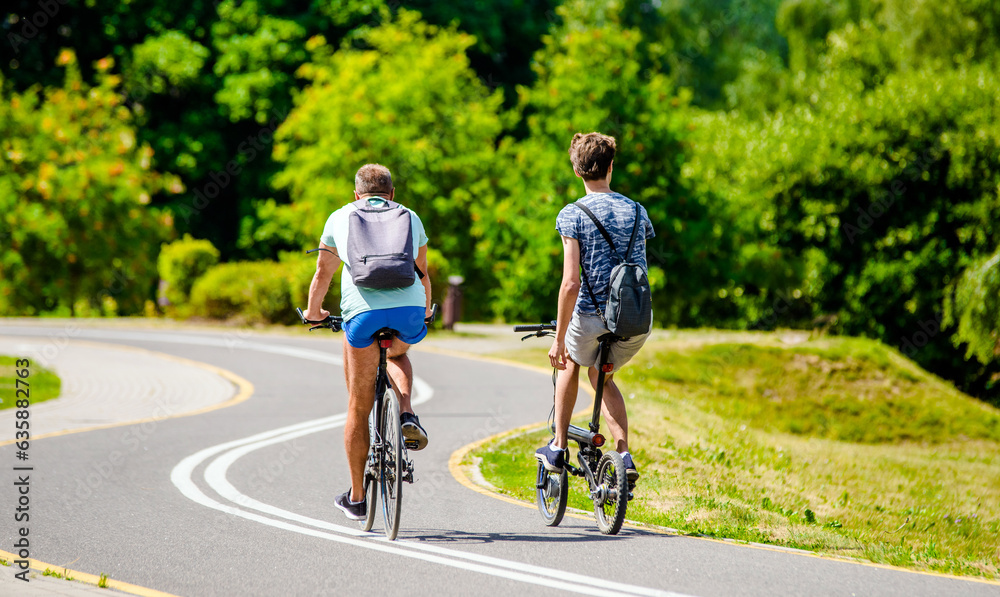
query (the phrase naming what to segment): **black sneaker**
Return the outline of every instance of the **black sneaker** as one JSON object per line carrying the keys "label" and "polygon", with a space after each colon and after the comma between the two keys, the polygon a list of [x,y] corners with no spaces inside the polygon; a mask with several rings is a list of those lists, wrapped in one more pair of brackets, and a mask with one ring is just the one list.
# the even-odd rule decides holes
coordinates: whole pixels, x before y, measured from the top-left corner
{"label": "black sneaker", "polygon": [[400,417],[402,434],[405,440],[407,448],[417,451],[424,449],[428,442],[428,437],[425,431],[420,424],[417,416],[412,413],[402,413]]}
{"label": "black sneaker", "polygon": [[536,450],[535,455],[536,459],[543,465],[546,471],[557,473],[563,472],[565,461],[566,450],[552,450],[548,444]]}
{"label": "black sneaker", "polygon": [[346,514],[348,518],[359,521],[366,519],[367,509],[366,498],[359,503],[352,502],[350,498],[351,490],[349,489],[344,493],[335,497],[335,506]]}
{"label": "black sneaker", "polygon": [[624,454],[623,458],[625,465],[626,470],[626,474],[628,481],[634,483],[640,476],[636,468],[632,459],[631,454]]}

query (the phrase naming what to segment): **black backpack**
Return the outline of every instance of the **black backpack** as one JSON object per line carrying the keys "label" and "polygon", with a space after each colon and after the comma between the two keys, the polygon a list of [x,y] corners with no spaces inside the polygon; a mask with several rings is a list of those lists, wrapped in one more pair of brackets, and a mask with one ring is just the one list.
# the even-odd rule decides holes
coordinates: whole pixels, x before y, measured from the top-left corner
{"label": "black backpack", "polygon": [[641,222],[639,203],[635,202],[635,221],[628,246],[624,258],[619,255],[612,239],[593,212],[581,203],[572,203],[588,215],[611,248],[613,254],[621,263],[613,267],[610,275],[608,292],[609,296],[607,304],[602,312],[581,262],[581,270],[586,287],[605,325],[610,332],[618,336],[627,338],[646,334],[650,329],[652,312],[651,301],[651,292],[646,271],[640,264],[629,262],[638,229]]}

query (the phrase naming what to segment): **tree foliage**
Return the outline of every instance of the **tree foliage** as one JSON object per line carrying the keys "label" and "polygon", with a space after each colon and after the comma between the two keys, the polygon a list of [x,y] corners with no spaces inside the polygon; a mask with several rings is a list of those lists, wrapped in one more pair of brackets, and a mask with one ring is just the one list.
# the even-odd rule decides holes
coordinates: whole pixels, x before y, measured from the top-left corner
{"label": "tree foliage", "polygon": [[385,163],[392,170],[398,201],[419,213],[432,243],[459,272],[472,279],[478,275],[472,267],[473,240],[467,232],[471,224],[471,206],[494,194],[494,145],[502,127],[498,113],[502,95],[487,89],[470,68],[465,52],[473,40],[469,35],[424,23],[417,13],[401,11],[397,20],[359,35],[366,48],[345,47],[335,52],[319,38],[310,45],[317,58],[299,71],[311,82],[296,99],[296,106],[278,132],[275,157],[286,166],[275,179],[275,187],[287,191],[293,200],[286,206],[270,200],[259,204],[260,225],[252,232],[254,243],[280,242],[299,247],[315,247],[328,214],[353,199],[353,177],[359,165],[369,162]]}
{"label": "tree foliage", "polygon": [[953,296],[946,301],[945,318],[945,325],[955,324],[957,328],[952,341],[958,346],[964,343],[966,347],[966,358],[974,357],[983,364],[988,364],[996,360],[1000,354],[1000,250],[993,255],[976,262],[966,269],[956,282]]}
{"label": "tree foliage", "polygon": [[[990,386],[996,359],[987,367],[962,363],[950,346],[953,329],[942,329],[942,313],[949,288],[966,267],[987,257],[1000,241],[1000,196],[1000,130],[997,126],[1000,107],[995,91],[1000,85],[992,60],[977,61],[978,51],[968,50],[957,63],[928,56],[909,56],[899,42],[901,30],[885,24],[888,18],[880,12],[872,20],[850,21],[827,34],[817,47],[823,51],[810,61],[802,61],[799,73],[790,70],[774,75],[787,81],[788,95],[779,101],[764,100],[765,107],[701,116],[689,177],[701,185],[723,190],[745,215],[739,228],[757,237],[757,243],[776,252],[768,270],[792,274],[736,286],[745,292],[739,307],[749,325],[803,322],[822,315],[837,316],[836,330],[879,338],[902,349],[925,366],[959,381],[964,388],[980,393]],[[813,31],[818,26],[790,19],[791,26]],[[910,19],[910,26],[929,29],[932,23]],[[956,28],[954,43],[961,45],[961,28]]]}
{"label": "tree foliage", "polygon": [[[152,196],[158,192],[181,193],[184,188],[175,177],[161,175],[152,168],[152,149],[138,141],[129,110],[121,105],[116,76],[101,75],[97,87],[83,84],[73,51],[64,50],[58,60],[66,75],[62,87],[34,87],[23,93],[3,91],[0,103],[0,214],[0,247],[0,313],[7,315],[29,315],[46,313],[76,314],[141,312],[156,282],[156,256],[160,242],[172,235],[171,215],[149,207]],[[110,59],[97,67],[106,70],[112,66]]]}
{"label": "tree foliage", "polygon": [[[5,26],[14,59],[2,64],[6,146],[15,150],[0,157],[6,204],[1,312],[136,310],[153,294],[152,269],[137,266],[128,290],[95,300],[113,272],[172,236],[171,226],[218,246],[222,261],[268,259],[262,272],[309,268],[290,253],[314,245],[326,216],[351,198],[353,173],[363,162],[383,162],[394,171],[400,201],[421,213],[431,238],[433,275],[463,274],[468,317],[536,320],[554,317],[561,253],[554,215],[584,192],[569,166],[567,147],[573,133],[598,130],[615,136],[620,144],[612,187],[644,203],[658,235],[648,245],[656,318],[661,324],[747,327],[814,326],[880,338],[971,392],[994,396],[1000,387],[1000,359],[990,343],[996,332],[991,258],[1000,244],[1000,98],[1000,4],[989,0],[677,0],[498,0],[452,5],[424,0],[290,3],[279,0],[148,2],[141,6],[101,1],[67,3],[48,15],[32,0],[15,0]],[[203,296],[224,296],[241,267],[214,276]],[[54,62],[67,45],[82,58],[68,79]],[[39,248],[38,239],[65,233],[74,250]],[[303,289],[274,283],[275,304],[297,300]],[[21,268],[56,267],[53,278],[18,273]],[[89,241],[105,237],[131,248]]]}

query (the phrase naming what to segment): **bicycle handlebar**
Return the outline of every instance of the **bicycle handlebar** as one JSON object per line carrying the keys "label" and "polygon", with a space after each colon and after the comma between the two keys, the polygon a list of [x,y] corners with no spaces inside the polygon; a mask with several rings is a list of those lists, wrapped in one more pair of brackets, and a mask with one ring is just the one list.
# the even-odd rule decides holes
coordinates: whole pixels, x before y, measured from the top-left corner
{"label": "bicycle handlebar", "polygon": [[[296,311],[303,324],[317,324],[311,326],[309,331],[322,328],[328,328],[335,332],[342,330],[343,318],[340,316],[329,315],[324,320],[307,320],[301,308],[296,308]],[[438,305],[434,303],[431,309],[431,315],[424,319],[426,325],[431,325],[436,319],[438,311]]]}
{"label": "bicycle handlebar", "polygon": [[532,332],[555,331],[557,322],[553,321],[551,323],[545,324],[518,325],[514,326],[513,331],[516,332]]}
{"label": "bicycle handlebar", "polygon": [[300,318],[303,324],[317,324],[310,327],[309,331],[322,328],[328,328],[334,331],[341,331],[342,328],[343,318],[339,316],[329,315],[324,320],[310,320],[306,319],[301,308],[296,308],[296,311]]}

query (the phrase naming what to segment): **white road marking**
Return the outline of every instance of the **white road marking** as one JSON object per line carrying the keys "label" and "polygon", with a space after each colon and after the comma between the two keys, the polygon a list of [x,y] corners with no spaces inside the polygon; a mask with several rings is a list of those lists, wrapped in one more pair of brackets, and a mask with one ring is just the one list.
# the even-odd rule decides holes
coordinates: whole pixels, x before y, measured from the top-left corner
{"label": "white road marking", "polygon": [[[425,544],[405,541],[390,542],[384,537],[304,516],[262,503],[241,493],[227,481],[226,474],[229,467],[242,456],[270,445],[341,426],[347,414],[339,414],[271,430],[203,449],[182,460],[171,472],[171,481],[184,496],[199,504],[229,514],[285,530],[363,548],[512,580],[588,595],[615,597],[623,595],[636,595],[656,597],[692,597],[683,594],[615,582],[545,567]],[[200,336],[103,330],[81,330],[77,337],[196,345],[251,350],[338,365],[343,365],[342,359],[325,352],[282,345]],[[206,461],[215,458],[203,472],[206,483],[224,499],[247,508],[314,527],[310,528],[267,517],[219,502],[205,495],[191,479],[194,470]],[[421,379],[415,377],[413,405],[417,405],[432,399],[434,389]]]}
{"label": "white road marking", "polygon": [[[205,449],[183,460],[172,472],[171,480],[186,497],[205,506],[285,530],[374,550],[523,582],[589,595],[627,595],[689,597],[681,594],[621,583],[530,564],[407,541],[390,542],[382,536],[312,518],[262,503],[238,491],[226,478],[229,467],[240,458],[258,449],[343,425],[345,415],[337,415],[271,431]],[[205,482],[223,498],[239,506],[313,527],[309,528],[263,516],[235,507],[222,504],[206,496],[191,479],[192,473],[204,462],[213,459],[204,472]],[[421,396],[414,400],[414,405],[427,400]]]}

